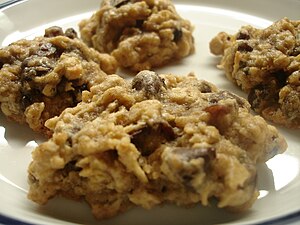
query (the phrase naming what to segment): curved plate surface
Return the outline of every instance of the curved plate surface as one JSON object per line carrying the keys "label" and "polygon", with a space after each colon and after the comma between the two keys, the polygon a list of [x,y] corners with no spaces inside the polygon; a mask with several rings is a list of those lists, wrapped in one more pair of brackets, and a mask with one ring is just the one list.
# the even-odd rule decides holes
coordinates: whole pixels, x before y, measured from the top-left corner
{"label": "curved plate surface", "polygon": [[[29,223],[44,224],[112,224],[116,225],[121,224],[196,224],[255,224],[270,221],[281,221],[293,217],[300,218],[297,214],[300,210],[300,143],[300,130],[291,130],[279,128],[288,141],[288,150],[283,154],[275,157],[264,164],[258,165],[259,174],[258,185],[260,196],[251,210],[242,214],[232,214],[225,211],[211,207],[198,207],[187,209],[174,206],[157,207],[151,210],[136,208],[129,211],[112,219],[101,221],[95,221],[92,216],[89,207],[84,203],[58,198],[51,200],[46,206],[40,207],[25,198],[28,190],[27,177],[27,167],[31,159],[31,152],[43,139],[28,128],[8,121],[1,114],[0,119],[0,214],[6,217]],[[257,0],[247,1],[221,0],[212,1],[208,0],[196,1],[188,0],[174,1],[181,16],[192,21],[195,27],[194,35],[196,46],[196,53],[179,62],[157,70],[158,73],[162,72],[183,75],[193,72],[200,78],[214,83],[220,88],[229,90],[245,97],[245,94],[227,80],[221,71],[215,67],[219,59],[209,53],[208,42],[220,31],[234,33],[243,25],[249,24],[262,29],[285,16],[291,19],[299,19],[300,0],[294,0]],[[31,38],[43,34],[44,29],[53,25],[58,25],[64,28],[72,27],[78,30],[77,22],[88,17],[99,8],[100,0],[63,0],[26,0],[7,6],[0,11],[0,46],[4,46],[21,38]]]}

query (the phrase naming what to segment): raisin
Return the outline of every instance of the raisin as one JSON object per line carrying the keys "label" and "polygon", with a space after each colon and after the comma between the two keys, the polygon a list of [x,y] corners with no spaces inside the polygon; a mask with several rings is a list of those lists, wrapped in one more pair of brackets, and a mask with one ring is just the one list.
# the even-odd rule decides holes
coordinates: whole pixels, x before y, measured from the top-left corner
{"label": "raisin", "polygon": [[54,68],[54,62],[50,59],[46,57],[40,57],[36,55],[32,55],[32,56],[25,58],[21,65],[22,70],[21,77],[22,75],[22,79],[32,80],[34,77],[38,76],[42,76],[46,74]]}
{"label": "raisin", "polygon": [[67,177],[68,176],[70,172],[75,171],[73,172],[78,172],[82,170],[81,168],[76,166],[76,164],[77,160],[73,160],[69,162],[65,165],[65,166],[61,171],[62,175],[65,177]]}
{"label": "raisin", "polygon": [[169,189],[165,186],[162,186],[161,191],[162,193],[166,193],[168,190]]}
{"label": "raisin", "polygon": [[159,146],[167,141],[175,140],[176,136],[172,128],[169,124],[164,123],[160,123],[152,126],[146,126],[140,130],[131,135],[132,136],[131,140],[132,142],[140,152],[141,152],[142,156],[148,156],[154,152]]}
{"label": "raisin", "polygon": [[300,46],[298,46],[294,47],[294,48],[290,55],[292,56],[296,56],[300,55]]}
{"label": "raisin", "polygon": [[239,63],[239,69],[242,69],[247,67],[247,62],[241,60]]}
{"label": "raisin", "polygon": [[38,179],[32,174],[30,172],[28,176],[28,182],[29,180],[30,184],[38,183]]}
{"label": "raisin", "polygon": [[56,52],[56,47],[50,43],[43,43],[40,47],[38,51],[37,50],[37,55],[39,56],[43,56],[48,57],[54,55]]}
{"label": "raisin", "polygon": [[273,74],[276,79],[277,83],[279,87],[283,87],[287,84],[287,80],[289,76],[290,75],[282,70],[280,70],[274,73]]}
{"label": "raisin", "polygon": [[250,35],[244,31],[245,32],[241,31],[237,34],[236,39],[239,40],[249,40],[250,39]]}
{"label": "raisin", "polygon": [[118,158],[118,154],[117,150],[107,150],[109,151],[105,151],[99,154],[97,154],[97,158],[98,157],[102,159],[108,164],[113,164],[115,160],[116,161]]}
{"label": "raisin", "polygon": [[68,138],[66,141],[66,145],[72,147],[73,143],[72,139],[73,138],[69,137]]}
{"label": "raisin", "polygon": [[71,98],[72,99],[70,104],[72,107],[76,105],[77,103],[81,101],[81,92],[79,91],[70,91],[68,92],[67,92]]}
{"label": "raisin", "polygon": [[51,27],[50,27],[46,29],[45,28],[45,32],[44,37],[50,37],[63,36],[64,34],[62,28],[57,26],[53,26]]}
{"label": "raisin", "polygon": [[224,118],[232,112],[232,109],[229,107],[225,105],[220,105],[216,104],[216,105],[209,106],[204,109],[204,111],[208,112],[210,115],[210,117],[208,121],[208,124],[212,125],[218,129],[222,135],[231,124],[232,123],[232,119],[230,117],[230,120]]}
{"label": "raisin", "polygon": [[[273,80],[266,84],[260,84],[251,89],[248,95],[248,100],[252,107],[256,112],[259,112],[264,109],[270,105],[275,104],[278,100],[278,96],[279,95],[275,93],[278,92],[278,88],[276,86],[276,82]],[[277,97],[273,97],[276,96],[277,96]]]}
{"label": "raisin", "polygon": [[80,90],[81,92],[87,90],[88,90],[88,85],[86,84],[84,84],[80,86]]}
{"label": "raisin", "polygon": [[243,52],[252,52],[253,50],[253,49],[249,44],[245,42],[241,42],[241,44],[240,42],[237,50]]}
{"label": "raisin", "polygon": [[[178,159],[175,165],[174,172],[178,174],[179,177],[181,177],[183,182],[187,185],[191,187],[194,186],[190,182],[196,178],[197,174],[201,173],[201,169],[193,166],[194,164],[190,161],[195,160],[196,160],[200,158],[204,159],[204,164],[202,168],[203,168],[205,172],[211,171],[210,170],[210,165],[211,165],[210,161],[214,160],[216,157],[216,150],[215,148],[211,146],[206,146],[208,147],[191,148],[185,147],[175,147],[172,152],[177,159]],[[181,164],[180,170],[177,170],[178,164]]]}
{"label": "raisin", "polygon": [[29,95],[23,95],[22,98],[21,103],[23,108],[25,109],[30,105],[32,104],[33,100],[31,96]]}
{"label": "raisin", "polygon": [[144,23],[144,20],[136,20],[136,27],[138,28],[142,28]]}
{"label": "raisin", "polygon": [[[83,91],[88,90],[89,90],[88,86],[89,85],[85,83],[83,84],[79,84],[79,80],[73,80],[72,83],[72,87],[76,88],[74,89],[76,90],[71,90],[67,92],[68,94],[72,99],[72,104],[70,105],[74,106],[79,102],[81,101],[82,93]],[[68,81],[64,76],[60,82],[57,87],[58,91],[58,93],[64,93],[65,91],[66,84],[70,82],[71,81]]]}
{"label": "raisin", "polygon": [[202,83],[198,86],[199,91],[202,93],[211,93],[212,92],[211,85],[203,81],[204,82],[200,82]]}
{"label": "raisin", "polygon": [[182,30],[181,29],[177,29],[177,27],[173,32],[173,37],[174,35],[173,40],[175,42],[177,42],[182,38],[183,34]]}
{"label": "raisin", "polygon": [[162,78],[154,72],[144,70],[146,71],[142,71],[137,74],[132,81],[132,88],[138,91],[144,91],[146,97],[149,98],[156,97],[157,99],[160,95],[162,90],[166,88],[166,86],[164,82],[164,79]]}
{"label": "raisin", "polygon": [[204,109],[204,111],[205,111],[211,114],[212,118],[215,119],[222,117],[227,114],[230,113],[230,108],[223,105],[211,105],[213,106],[209,106]]}
{"label": "raisin", "polygon": [[21,90],[22,97],[21,100],[21,104],[24,110],[29,106],[32,104],[36,102],[40,102],[40,97],[39,99],[40,93],[40,91],[34,88],[29,88],[31,89],[25,90],[26,89]]}
{"label": "raisin", "polygon": [[73,39],[78,38],[77,33],[73,28],[68,28],[65,32],[65,36],[71,39]]}
{"label": "raisin", "polygon": [[238,96],[230,92],[226,91],[219,91],[221,92],[211,94],[209,97],[209,101],[211,104],[215,104],[222,100],[230,98],[231,99],[235,99],[237,103],[240,107],[245,107],[246,103],[245,100],[244,100]]}

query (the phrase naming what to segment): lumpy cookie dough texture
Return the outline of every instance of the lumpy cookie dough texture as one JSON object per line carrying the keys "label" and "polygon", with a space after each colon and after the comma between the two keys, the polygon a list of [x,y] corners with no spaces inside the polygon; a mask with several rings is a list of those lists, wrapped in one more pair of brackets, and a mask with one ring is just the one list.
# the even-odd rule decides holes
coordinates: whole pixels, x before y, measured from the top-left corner
{"label": "lumpy cookie dough texture", "polygon": [[265,29],[257,29],[251,26],[243,26],[236,34],[232,35],[223,32],[219,33],[210,43],[211,52],[216,55],[223,55],[220,66],[225,72],[227,77],[248,93],[248,99],[253,109],[267,119],[277,124],[283,125],[287,127],[300,128],[300,20],[294,21],[284,18]]}
{"label": "lumpy cookie dough texture", "polygon": [[79,24],[82,39],[89,45],[101,52],[108,53],[115,57],[122,67],[128,68],[134,71],[139,71],[156,67],[162,66],[175,60],[185,57],[194,52],[194,42],[192,34],[193,28],[189,21],[182,19],[177,12],[171,0],[147,0],[143,1],[139,0],[104,0],[101,5],[100,10],[95,13],[90,19],[84,20]]}
{"label": "lumpy cookie dough texture", "polygon": [[95,84],[102,81],[106,75],[105,73],[115,73],[117,64],[114,58],[107,54],[101,54],[90,48],[77,38],[76,32],[72,29],[67,29],[65,33],[58,26],[46,29],[44,37],[38,37],[32,40],[19,40],[0,50],[0,98],[1,110],[6,116],[15,121],[22,123],[26,123],[34,130],[49,135],[49,130],[44,127],[44,122],[48,119],[60,114],[65,108],[74,106],[81,101],[81,92],[88,89]]}
{"label": "lumpy cookie dough texture", "polygon": [[130,83],[116,75],[109,76],[102,83],[92,87],[90,91],[83,91],[82,102],[75,107],[64,110],[60,116],[48,120],[46,124],[53,132],[52,138],[38,146],[33,153],[33,160],[28,168],[30,188],[28,198],[40,204],[44,204],[54,196],[61,195],[74,199],[84,199],[89,203],[96,218],[101,219],[110,217],[127,210],[134,204],[148,209],[166,202],[184,206],[199,204],[208,205],[211,198],[218,199],[218,207],[244,210],[250,207],[257,197],[256,182],[257,171],[255,166],[257,161],[265,161],[286,149],[286,142],[273,126],[268,125],[262,117],[249,114],[249,105],[247,101],[226,91],[218,90],[214,85],[191,76],[158,75],[149,71],[141,71]]}

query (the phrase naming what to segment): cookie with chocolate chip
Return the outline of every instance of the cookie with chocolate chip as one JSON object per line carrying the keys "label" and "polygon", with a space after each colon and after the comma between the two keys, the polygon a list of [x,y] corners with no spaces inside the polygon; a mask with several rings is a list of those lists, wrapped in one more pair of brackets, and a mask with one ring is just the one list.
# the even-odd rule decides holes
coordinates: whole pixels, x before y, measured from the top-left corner
{"label": "cookie with chocolate chip", "polygon": [[44,126],[44,122],[48,119],[59,115],[65,108],[76,106],[81,100],[81,95],[83,91],[88,90],[95,84],[102,81],[106,77],[106,73],[114,73],[117,67],[117,64],[114,58],[107,54],[102,54],[90,48],[77,38],[76,32],[72,29],[68,29],[64,32],[59,26],[46,29],[44,36],[36,38],[32,40],[20,40],[0,49],[0,103],[2,112],[9,118],[20,123],[26,123],[35,131],[50,135],[49,130]]}
{"label": "cookie with chocolate chip", "polygon": [[232,35],[223,32],[219,33],[210,43],[211,52],[216,55],[223,55],[219,67],[225,71],[227,77],[248,93],[248,99],[253,109],[267,119],[277,124],[293,128],[300,128],[300,20],[291,20],[284,18],[263,29],[258,29],[251,26],[243,26],[236,34]]}
{"label": "cookie with chocolate chip", "polygon": [[189,21],[184,19],[177,13],[172,1],[168,0],[159,0],[155,1],[151,0],[104,0],[99,10],[89,19],[84,20],[79,24],[81,37],[86,43],[101,52],[108,53],[115,57],[122,67],[130,69],[134,71],[139,71],[156,67],[163,66],[172,61],[178,60],[194,52],[194,42],[192,34],[193,28]]}
{"label": "cookie with chocolate chip", "polygon": [[263,162],[286,149],[286,143],[275,127],[268,125],[262,117],[251,115],[248,101],[229,92],[217,89],[213,84],[197,79],[192,75],[187,76],[159,75],[150,71],[140,71],[131,82],[116,75],[109,76],[101,83],[83,93],[82,102],[73,108],[65,109],[60,116],[47,120],[46,125],[53,133],[52,138],[38,146],[33,153],[33,160],[28,168],[30,188],[28,198],[40,204],[46,204],[53,196],[61,195],[74,199],[84,199],[91,207],[93,213],[97,219],[109,218],[127,210],[135,205],[149,209],[168,202],[183,206],[193,206],[197,204],[208,205],[212,199],[217,200],[217,207],[238,210],[247,210],[257,198],[256,180],[257,174],[256,165],[258,161]]}

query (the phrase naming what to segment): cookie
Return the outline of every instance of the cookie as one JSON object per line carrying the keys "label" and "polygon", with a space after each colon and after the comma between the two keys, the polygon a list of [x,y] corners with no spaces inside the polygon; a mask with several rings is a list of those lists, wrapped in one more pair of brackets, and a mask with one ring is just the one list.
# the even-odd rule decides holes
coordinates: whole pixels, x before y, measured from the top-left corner
{"label": "cookie", "polygon": [[211,52],[216,55],[223,55],[219,67],[224,70],[228,79],[235,83],[248,93],[248,99],[253,109],[265,118],[277,124],[292,128],[300,128],[300,30],[300,21],[284,18],[263,29],[258,29],[251,26],[243,26],[236,34],[232,35],[222,32],[217,35],[210,43]]}
{"label": "cookie", "polygon": [[82,102],[75,107],[64,110],[61,115],[47,121],[46,126],[53,131],[53,136],[47,141],[39,145],[33,152],[33,160],[28,168],[30,188],[28,198],[40,204],[46,204],[48,200],[60,194],[72,199],[87,201],[97,219],[109,218],[127,210],[135,205],[148,209],[167,202],[183,206],[192,206],[196,204],[208,205],[211,199],[217,199],[217,207],[235,210],[245,210],[251,206],[257,197],[256,182],[256,162],[263,162],[286,149],[286,143],[275,127],[268,125],[262,117],[252,115],[247,101],[229,92],[217,89],[214,85],[193,76],[158,75],[150,71],[140,71],[131,82],[116,75],[109,76],[100,84],[93,86],[90,91],[83,91]]}
{"label": "cookie", "polygon": [[139,71],[156,67],[163,66],[175,60],[178,60],[194,52],[194,40],[192,34],[193,28],[189,21],[180,17],[171,0],[147,0],[143,1],[139,0],[103,0],[100,9],[89,19],[81,21],[79,25],[82,39],[89,45],[101,52],[108,53],[115,57],[122,67],[135,71]]}
{"label": "cookie", "polygon": [[75,106],[81,99],[81,92],[88,89],[93,85],[101,81],[106,77],[106,73],[114,73],[117,67],[117,64],[114,58],[107,54],[101,54],[90,48],[77,38],[76,32],[72,29],[67,29],[64,34],[61,28],[56,27],[47,28],[43,37],[38,37],[32,40],[19,40],[0,50],[0,102],[2,112],[9,118],[20,123],[27,123],[33,130],[44,134],[49,135],[49,130],[44,126],[44,122],[48,119],[58,115],[66,108]]}

